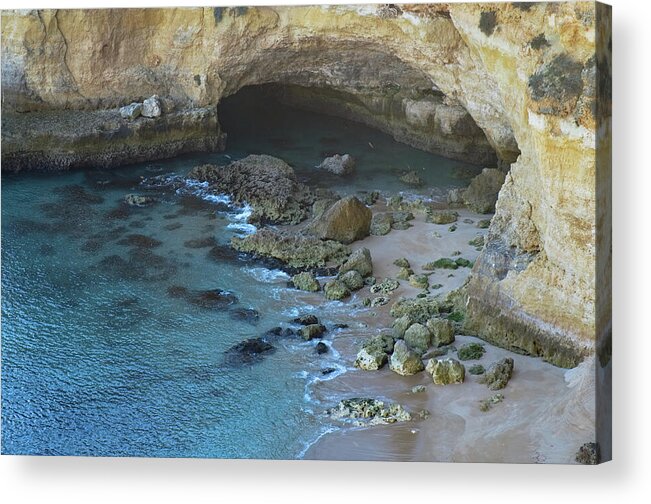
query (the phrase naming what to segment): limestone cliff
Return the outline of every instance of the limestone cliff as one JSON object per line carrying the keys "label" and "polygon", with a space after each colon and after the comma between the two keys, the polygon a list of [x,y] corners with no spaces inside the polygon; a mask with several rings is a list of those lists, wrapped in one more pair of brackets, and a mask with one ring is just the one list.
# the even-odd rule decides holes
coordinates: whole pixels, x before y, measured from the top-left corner
{"label": "limestone cliff", "polygon": [[[511,167],[498,201],[486,246],[468,284],[466,329],[499,344],[544,357],[562,366],[573,366],[595,348],[596,325],[609,328],[609,293],[596,304],[595,266],[598,232],[609,231],[607,190],[594,191],[597,179],[603,188],[609,179],[609,163],[596,173],[595,153],[609,154],[610,139],[609,52],[609,11],[592,3],[521,3],[381,6],[345,6],[100,10],[16,11],[2,13],[2,73],[3,117],[13,117],[3,129],[3,170],[26,166],[40,157],[48,162],[38,131],[31,138],[12,133],[28,117],[37,125],[43,111],[106,111],[156,93],[166,98],[180,115],[203,109],[210,111],[201,121],[186,119],[186,136],[174,125],[142,119],[149,142],[165,144],[166,138],[177,138],[179,150],[218,147],[221,132],[213,115],[219,100],[248,85],[273,83],[297,86],[340,113],[368,123],[423,148],[485,162],[499,160],[501,167]],[[134,125],[113,116],[113,127],[98,126],[92,142],[97,153],[115,147],[119,163],[130,153],[143,158]],[[162,153],[153,147],[145,156],[174,155],[174,144]],[[74,133],[59,162],[65,166],[65,152],[75,151]],[[609,258],[599,264],[601,273],[608,272]]]}

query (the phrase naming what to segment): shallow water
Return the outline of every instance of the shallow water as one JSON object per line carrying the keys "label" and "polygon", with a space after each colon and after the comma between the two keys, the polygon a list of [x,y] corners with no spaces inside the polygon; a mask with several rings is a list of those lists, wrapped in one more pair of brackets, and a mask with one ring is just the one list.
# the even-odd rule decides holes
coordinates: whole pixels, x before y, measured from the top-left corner
{"label": "shallow water", "polygon": [[[259,336],[272,327],[283,325],[299,313],[315,312],[328,327],[351,316],[342,302],[310,306],[311,297],[286,288],[287,275],[228,254],[210,255],[211,247],[193,248],[186,241],[213,238],[217,244],[226,245],[233,234],[250,231],[243,225],[247,210],[231,208],[221,200],[205,201],[198,187],[155,193],[159,203],[146,208],[129,208],[119,205],[125,194],[137,191],[142,178],[161,173],[184,174],[201,161],[222,162],[260,151],[287,159],[307,181],[345,192],[377,189],[388,192],[408,189],[396,179],[395,169],[427,167],[431,186],[420,194],[463,183],[451,175],[452,168],[462,165],[398,144],[385,135],[349,122],[291,110],[283,118],[284,129],[260,123],[245,137],[235,127],[225,153],[181,157],[170,161],[106,171],[80,171],[68,173],[2,176],[2,453],[23,454],[251,458],[296,458],[328,426],[319,419],[320,406],[309,392],[313,381],[331,378],[342,370],[335,351],[318,357],[312,343],[290,338],[274,341],[277,351],[254,363],[232,364],[223,353],[239,341]],[[349,152],[358,158],[358,174],[349,184],[315,171],[323,150],[331,149],[332,138],[338,138],[333,151]],[[229,290],[239,302],[214,309],[203,307],[168,292],[169,287]],[[257,310],[260,320],[241,320],[241,308]],[[320,370],[331,367],[339,370],[323,378]]]}

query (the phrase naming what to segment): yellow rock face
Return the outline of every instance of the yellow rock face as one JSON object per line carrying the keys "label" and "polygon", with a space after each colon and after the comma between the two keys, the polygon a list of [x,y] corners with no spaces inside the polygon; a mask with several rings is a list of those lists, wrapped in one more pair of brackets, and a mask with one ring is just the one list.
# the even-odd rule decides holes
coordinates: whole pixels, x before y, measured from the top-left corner
{"label": "yellow rock face", "polygon": [[[374,91],[397,83],[399,87],[430,85],[472,116],[505,166],[513,162],[500,196],[485,251],[476,265],[468,288],[467,328],[490,340],[541,355],[560,365],[573,365],[595,348],[596,325],[609,328],[610,293],[597,299],[595,285],[597,230],[609,236],[608,201],[609,161],[600,167],[595,162],[596,153],[608,160],[611,138],[609,96],[601,95],[606,107],[596,104],[598,93],[604,93],[610,82],[596,79],[609,75],[609,10],[583,2],[556,4],[478,4],[402,5],[399,13],[372,5],[352,6],[26,11],[2,12],[3,110],[28,111],[55,109],[107,110],[155,94],[171,98],[179,108],[210,107],[249,84],[277,83],[333,89],[355,94],[355,84]],[[354,83],[354,70],[370,56],[383,74]],[[427,106],[409,104],[412,123],[424,122]],[[600,274],[608,274],[609,258],[599,264]],[[608,238],[598,244],[608,250]]]}

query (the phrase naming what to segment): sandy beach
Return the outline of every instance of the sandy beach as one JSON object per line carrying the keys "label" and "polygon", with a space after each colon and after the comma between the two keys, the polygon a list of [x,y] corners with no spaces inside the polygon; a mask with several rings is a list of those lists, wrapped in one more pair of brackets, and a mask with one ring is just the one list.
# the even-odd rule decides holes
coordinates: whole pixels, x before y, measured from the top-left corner
{"label": "sandy beach", "polygon": [[[480,402],[496,394],[478,381],[480,377],[467,374],[464,384],[440,386],[433,383],[430,375],[424,372],[411,376],[399,376],[386,366],[378,371],[365,371],[353,367],[356,354],[365,339],[391,327],[390,307],[400,296],[413,297],[421,291],[400,280],[400,287],[391,294],[391,303],[359,311],[351,319],[351,328],[340,331],[333,336],[332,345],[340,354],[347,371],[333,380],[317,382],[313,389],[314,396],[325,407],[332,406],[332,398],[370,397],[401,404],[412,414],[412,421],[368,427],[356,427],[334,423],[338,428],[322,437],[305,452],[305,459],[470,462],[573,463],[577,447],[594,437],[594,389],[593,362],[589,359],[573,370],[562,369],[536,358],[520,355],[491,345],[475,337],[456,335],[455,347],[472,341],[485,345],[486,352],[481,359],[463,362],[467,368],[477,363],[486,367],[504,357],[512,357],[515,363],[513,377],[502,393],[505,399],[484,412],[480,410]],[[399,257],[407,257],[417,275],[424,264],[459,251],[462,257],[474,261],[479,253],[468,241],[488,231],[477,227],[477,222],[490,216],[476,214],[460,208],[456,231],[449,231],[450,226],[425,223],[423,215],[418,215],[408,230],[393,230],[386,236],[372,236],[354,244],[353,249],[366,247],[371,251],[376,279],[395,278],[398,269],[392,262]],[[469,267],[455,270],[437,270],[430,278],[430,285],[439,283],[444,286],[437,291],[443,294],[462,286],[470,272]],[[356,293],[348,303],[359,305],[362,298],[373,295],[365,288]],[[425,392],[412,393],[412,387],[424,384]],[[424,419],[420,413],[424,410],[430,413]],[[449,352],[449,356],[456,357],[456,352]]]}

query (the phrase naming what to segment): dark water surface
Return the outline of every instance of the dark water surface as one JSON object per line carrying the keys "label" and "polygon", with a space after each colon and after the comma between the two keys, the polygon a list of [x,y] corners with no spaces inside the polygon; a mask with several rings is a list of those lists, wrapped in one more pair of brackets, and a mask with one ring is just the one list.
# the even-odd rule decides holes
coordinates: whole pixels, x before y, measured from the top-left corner
{"label": "dark water surface", "polygon": [[[185,174],[195,165],[207,161],[223,163],[250,153],[267,153],[287,160],[304,180],[345,192],[377,189],[392,192],[408,189],[395,176],[402,168],[424,169],[429,187],[419,192],[426,194],[463,183],[452,176],[453,168],[468,166],[406,147],[375,131],[338,119],[285,109],[279,122],[245,107],[232,125],[229,148],[225,153],[184,157],[158,163],[137,165],[109,171],[79,171],[57,174],[2,175],[2,452],[12,454],[197,457],[296,458],[328,426],[318,415],[324,408],[310,399],[310,383],[344,372],[334,351],[320,357],[314,350],[315,343],[287,337],[273,341],[276,351],[255,362],[232,362],[224,353],[240,341],[259,336],[272,327],[283,325],[299,313],[314,312],[329,326],[350,316],[345,304],[333,302],[312,307],[300,293],[286,288],[287,275],[237,257],[225,247],[234,234],[252,231],[245,223],[246,209],[228,207],[225,198],[204,199],[200,186],[153,192],[159,202],[147,208],[131,208],[121,204],[126,193],[142,192],[141,178],[159,174]],[[358,175],[348,183],[314,171],[325,151],[350,153],[358,158]],[[217,288],[230,293],[229,302],[213,303],[200,292]],[[338,371],[323,378],[321,369],[334,367]]]}

